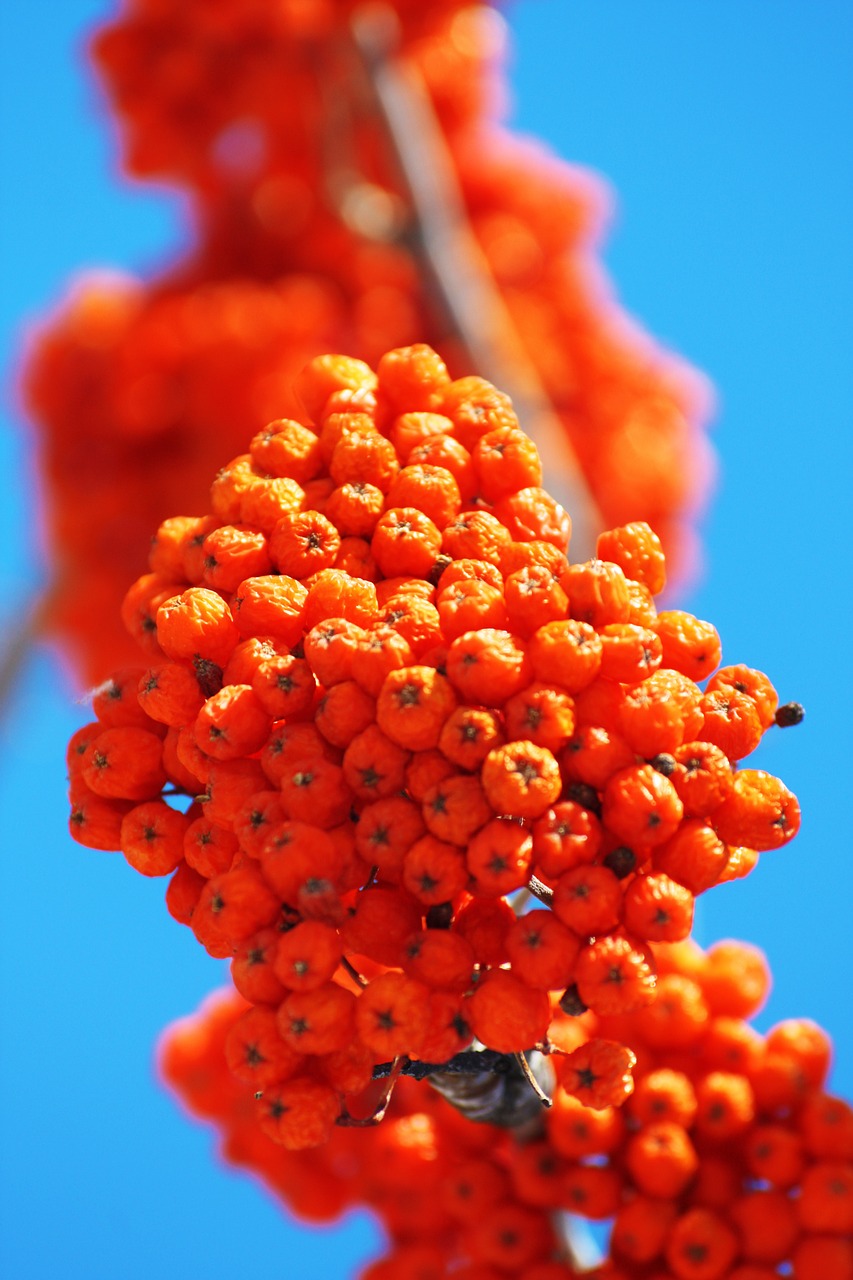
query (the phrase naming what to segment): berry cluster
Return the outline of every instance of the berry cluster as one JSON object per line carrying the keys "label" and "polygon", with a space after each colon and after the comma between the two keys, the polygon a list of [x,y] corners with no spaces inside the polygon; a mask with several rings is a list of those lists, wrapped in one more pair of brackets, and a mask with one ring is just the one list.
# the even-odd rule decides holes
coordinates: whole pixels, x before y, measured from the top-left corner
{"label": "berry cluster", "polygon": [[[375,372],[351,357],[324,356],[310,362],[296,383],[307,421],[275,420],[213,480],[209,515],[168,518],[153,537],[149,571],[127,592],[122,617],[150,664],[122,669],[95,696],[96,721],[77,732],[69,748],[73,836],[85,845],[120,850],[145,876],[171,875],[166,903],[214,957],[231,957],[235,987],[251,1005],[228,1042],[232,1069],[255,1088],[282,1144],[296,1148],[319,1144],[388,1059],[445,1063],[476,1040],[499,1055],[556,1047],[555,1026],[564,1015],[629,1016],[655,999],[654,945],[687,937],[696,894],[750,870],[760,852],[785,844],[798,830],[798,802],[777,778],[738,766],[777,717],[777,698],[766,676],[742,666],[722,668],[715,628],[681,611],[655,609],[666,574],[660,543],[640,522],[601,534],[597,560],[569,562],[570,517],[542,487],[538,455],[503,394],[477,377],[453,381],[435,351],[421,345],[389,351]],[[565,1048],[563,1083],[594,1108],[620,1103],[631,1093],[633,1052],[617,1034]]]}
{"label": "berry cluster", "polygon": [[[153,527],[183,503],[200,503],[215,458],[229,457],[271,413],[290,413],[286,388],[305,360],[327,350],[346,350],[374,365],[386,350],[424,338],[441,352],[455,376],[471,370],[473,358],[412,243],[420,214],[405,191],[366,75],[348,33],[351,3],[268,4],[231,0],[218,4],[137,2],[96,38],[95,53],[125,130],[127,167],[135,174],[168,178],[189,187],[197,240],[186,261],[152,284],[89,281],[40,334],[32,347],[24,391],[39,428],[54,579],[48,623],[62,638],[89,683],[132,656],[114,624],[125,583],[141,571],[139,529]],[[469,268],[486,278],[510,316],[515,339],[503,364],[532,368],[607,524],[643,518],[657,530],[677,571],[691,560],[692,518],[710,467],[703,435],[708,400],[700,379],[630,326],[605,287],[594,248],[605,198],[590,178],[497,127],[502,69],[502,20],[493,9],[452,0],[423,6],[397,0],[401,31],[394,65],[425,88],[458,191],[469,245]]]}
{"label": "berry cluster", "polygon": [[[853,1263],[853,1110],[824,1090],[831,1046],[821,1029],[807,1020],[784,1020],[762,1036],[746,1021],[763,1001],[769,977],[762,955],[746,944],[725,941],[704,953],[693,944],[661,944],[655,948],[662,976],[654,1002],[619,1026],[637,1053],[637,1087],[625,1108],[591,1109],[566,1090],[562,1059],[553,1059],[559,1077],[552,1110],[524,1133],[465,1121],[430,1089],[401,1080],[382,1126],[365,1130],[338,1129],[323,1148],[297,1154],[283,1150],[225,1065],[228,1042],[242,1016],[239,996],[223,992],[166,1033],[161,1050],[162,1073],[190,1111],[217,1126],[226,1158],[256,1175],[302,1219],[331,1221],[352,1205],[367,1206],[378,1216],[390,1240],[389,1255],[363,1270],[361,1280],[498,1280],[509,1275],[555,1280],[577,1274],[570,1245],[560,1237],[561,1212],[609,1225],[607,1258],[589,1274],[596,1280],[653,1275],[689,1280],[772,1280],[792,1267],[795,1280],[849,1280]],[[592,1032],[614,1034],[613,1020],[588,1014],[579,1022],[561,1014],[556,1035],[573,1042]]]}

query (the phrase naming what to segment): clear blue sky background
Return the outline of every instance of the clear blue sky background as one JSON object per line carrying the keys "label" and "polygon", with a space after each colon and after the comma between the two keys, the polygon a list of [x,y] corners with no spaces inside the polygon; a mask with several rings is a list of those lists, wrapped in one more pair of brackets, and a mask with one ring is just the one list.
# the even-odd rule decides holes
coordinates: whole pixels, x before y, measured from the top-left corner
{"label": "clear blue sky background", "polygon": [[[703,899],[698,921],[699,940],[742,936],[766,948],[775,973],[775,988],[760,1025],[798,1014],[818,1019],[837,1040],[834,1090],[850,1097],[853,1074],[850,991],[850,539],[853,265],[853,93],[850,74],[853,9],[847,0],[644,0],[520,0],[512,7],[514,120],[567,158],[605,174],[617,196],[605,257],[623,302],[652,332],[711,376],[719,397],[715,437],[722,473],[702,530],[707,556],[701,579],[680,602],[718,625],[727,662],[743,661],[767,671],[783,696],[806,704],[803,727],[770,734],[755,763],[781,775],[801,797],[805,819],[796,843],[763,858],[755,875]],[[152,1078],[152,1046],[164,1023],[193,1009],[221,972],[162,908],[162,882],[145,882],[115,856],[80,850],[65,835],[63,744],[85,716],[48,652],[34,653],[0,727],[4,873],[0,909],[2,1159],[0,1270],[14,1280],[121,1280],[292,1276],[311,1260],[314,1275],[346,1278],[375,1248],[374,1228],[357,1216],[333,1233],[297,1229],[251,1181],[216,1164],[208,1131],[188,1123]],[[54,303],[72,273],[97,263],[147,271],[172,252],[181,232],[179,204],[168,196],[118,182],[111,138],[80,56],[85,30],[114,10],[108,0],[29,0],[4,7],[2,50],[2,295],[0,321],[7,387],[22,321]],[[11,628],[40,577],[33,549],[32,460],[7,395],[0,442],[0,625]]]}

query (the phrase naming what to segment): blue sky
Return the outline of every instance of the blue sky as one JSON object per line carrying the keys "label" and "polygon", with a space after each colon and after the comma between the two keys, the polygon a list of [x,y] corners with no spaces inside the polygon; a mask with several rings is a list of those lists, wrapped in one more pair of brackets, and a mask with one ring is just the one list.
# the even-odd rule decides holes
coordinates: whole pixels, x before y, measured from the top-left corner
{"label": "blue sky", "polygon": [[[719,400],[713,433],[721,474],[702,529],[706,560],[700,578],[678,602],[719,627],[726,662],[744,661],[769,673],[784,699],[804,702],[808,716],[801,728],[770,733],[754,763],[784,777],[804,805],[803,831],[792,845],[763,857],[753,877],[707,895],[697,918],[699,940],[742,936],[766,949],[775,974],[774,992],[759,1025],[796,1015],[814,1016],[837,1040],[834,1091],[853,1094],[853,1044],[848,987],[851,877],[849,607],[853,268],[853,94],[849,73],[853,9],[839,0],[741,0],[737,5],[698,0],[520,0],[512,7],[514,123],[606,177],[615,195],[605,257],[620,299],[651,332],[710,376]],[[151,1047],[164,1023],[193,1009],[221,972],[162,909],[162,884],[141,880],[118,857],[79,849],[65,835],[63,744],[86,716],[51,654],[35,651],[0,724],[6,847],[2,917],[4,1161],[0,1269],[19,1280],[160,1277],[284,1274],[310,1256],[318,1274],[344,1277],[374,1249],[374,1229],[359,1216],[333,1234],[297,1230],[249,1180],[216,1165],[209,1133],[187,1122],[153,1080]],[[5,9],[2,60],[2,294],[0,328],[7,390],[1,441],[0,624],[11,629],[38,584],[31,442],[16,416],[9,387],[22,323],[56,301],[74,272],[97,264],[149,271],[171,254],[181,234],[180,202],[163,193],[118,182],[114,145],[79,55],[86,28],[114,9],[104,0],[32,0]]]}

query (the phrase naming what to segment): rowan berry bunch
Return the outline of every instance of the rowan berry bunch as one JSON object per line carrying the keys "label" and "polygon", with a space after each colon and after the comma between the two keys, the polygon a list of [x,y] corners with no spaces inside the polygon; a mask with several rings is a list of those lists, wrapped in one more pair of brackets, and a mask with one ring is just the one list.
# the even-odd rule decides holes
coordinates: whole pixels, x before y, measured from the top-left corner
{"label": "rowan berry bunch", "polygon": [[[197,242],[184,263],[151,284],[89,282],[41,332],[31,350],[24,394],[40,434],[52,584],[47,620],[89,683],[131,657],[117,628],[89,621],[116,617],[126,581],[141,572],[141,535],[186,502],[200,504],[214,462],[235,452],[260,421],[292,411],[287,387],[306,359],[328,350],[346,350],[374,365],[386,350],[426,338],[459,375],[473,366],[458,320],[441,304],[422,254],[412,248],[422,215],[403,186],[370,80],[348,32],[353,3],[273,5],[230,0],[211,13],[209,4],[169,4],[135,4],[95,39],[95,53],[125,131],[127,169],[137,175],[167,177],[190,188]],[[595,243],[603,221],[604,195],[594,180],[498,127],[504,44],[502,20],[493,8],[459,1],[417,6],[399,1],[400,34],[393,64],[423,88],[459,195],[469,268],[485,279],[511,320],[511,349],[539,382],[587,485],[608,524],[643,517],[657,530],[677,571],[691,560],[692,520],[710,467],[703,430],[708,398],[698,376],[629,327],[602,280]]]}
{"label": "rowan berry bunch", "polygon": [[[96,721],[77,732],[69,748],[73,836],[90,847],[117,849],[145,876],[171,875],[166,904],[214,956],[231,958],[235,986],[252,1005],[229,1042],[232,1068],[256,1089],[281,1143],[298,1148],[322,1143],[386,1060],[444,1063],[476,1041],[500,1055],[549,1046],[563,1014],[629,1015],[655,999],[654,944],[687,937],[696,894],[750,870],[761,851],[779,847],[795,834],[800,816],[794,796],[769,773],[736,767],[776,717],[776,695],[766,677],[746,667],[719,668],[720,642],[711,624],[653,604],[666,576],[660,543],[644,523],[601,534],[598,560],[569,562],[570,518],[542,487],[539,457],[504,395],[480,378],[451,379],[436,352],[421,344],[387,352],[376,370],[347,356],[312,360],[296,382],[305,420],[274,420],[212,482],[209,513],[165,520],[152,540],[149,569],[126,595],[122,617],[148,662],[119,671],[95,696]],[[618,1105],[630,1094],[634,1053],[606,1035],[567,1050],[563,1079],[592,1106]]]}
{"label": "rowan berry bunch", "polygon": [[[164,1039],[160,1062],[167,1081],[194,1114],[216,1124],[226,1158],[253,1173],[300,1216],[324,1221],[357,1204],[373,1209],[390,1238],[390,1254],[363,1272],[364,1280],[457,1275],[486,1278],[523,1274],[550,1280],[574,1274],[570,1243],[561,1237],[562,1212],[606,1225],[609,1250],[594,1277],[673,1276],[677,1280],[768,1279],[792,1268],[796,1280],[847,1280],[853,1260],[853,1110],[825,1089],[831,1047],[822,1029],[808,1020],[788,1019],[761,1036],[747,1020],[763,1003],[770,976],[763,956],[747,944],[724,941],[703,952],[693,944],[660,944],[656,949],[663,976],[653,1004],[618,1027],[638,1054],[637,1090],[624,1108],[594,1109],[558,1084],[553,1109],[523,1132],[467,1122],[431,1090],[402,1081],[380,1129],[337,1131],[326,1147],[290,1154],[265,1136],[247,1092],[226,1071],[229,1030],[240,1023],[241,1001],[223,992],[195,1016],[173,1026]],[[558,1033],[575,1042],[592,1032],[614,1033],[613,1020],[586,1014],[586,1029],[563,1015]]]}

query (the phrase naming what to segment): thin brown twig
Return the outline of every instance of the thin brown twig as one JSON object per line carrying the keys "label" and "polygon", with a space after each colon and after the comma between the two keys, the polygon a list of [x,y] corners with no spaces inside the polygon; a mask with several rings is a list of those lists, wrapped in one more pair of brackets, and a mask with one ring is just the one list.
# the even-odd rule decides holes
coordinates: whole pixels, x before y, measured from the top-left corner
{"label": "thin brown twig", "polygon": [[355,968],[346,956],[341,956],[341,965],[359,987],[364,988],[368,987],[368,981]]}
{"label": "thin brown twig", "polygon": [[32,598],[28,603],[17,615],[20,619],[16,627],[12,628],[0,654],[0,713],[5,712],[8,702],[15,693],[19,679],[32,652],[34,644],[41,638],[48,600],[43,596]]}
{"label": "thin brown twig", "polygon": [[456,173],[428,92],[413,67],[393,57],[400,33],[395,13],[386,2],[364,5],[353,14],[350,30],[371,85],[374,109],[386,132],[413,215],[411,234],[414,248],[450,328],[464,348],[475,370],[510,395],[520,420],[537,445],[552,490],[572,516],[574,559],[593,557],[597,534],[604,526],[565,429],[553,407],[534,362],[528,355],[513,319],[470,226]]}
{"label": "thin brown twig", "polygon": [[513,1055],[530,1087],[531,1087],[541,1103],[543,1107],[548,1108],[552,1107],[552,1100],[542,1088],[531,1069],[530,1065],[526,1056],[523,1052],[518,1052]]}
{"label": "thin brown twig", "polygon": [[553,899],[554,891],[546,885],[535,876],[531,876],[526,886],[527,891],[534,897],[545,904],[550,905]]}

